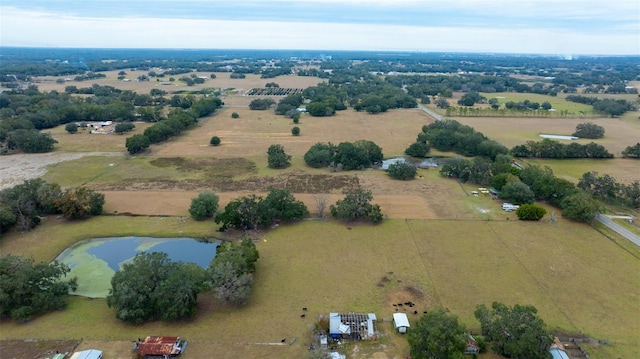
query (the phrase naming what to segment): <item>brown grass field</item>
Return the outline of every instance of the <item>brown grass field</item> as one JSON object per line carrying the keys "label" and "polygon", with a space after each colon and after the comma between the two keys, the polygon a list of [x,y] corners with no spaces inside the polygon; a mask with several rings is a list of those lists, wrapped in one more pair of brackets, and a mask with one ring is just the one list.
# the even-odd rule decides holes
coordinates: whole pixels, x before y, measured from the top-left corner
{"label": "brown grass field", "polygon": [[[248,305],[239,309],[221,306],[209,295],[200,296],[197,317],[189,322],[132,326],[118,322],[103,300],[72,297],[66,310],[51,313],[23,324],[2,322],[0,339],[82,339],[77,349],[102,348],[106,358],[131,358],[131,340],[148,335],[178,335],[191,341],[183,358],[305,358],[315,319],[332,311],[373,311],[383,320],[378,326],[381,336],[376,342],[347,345],[341,350],[353,358],[402,358],[408,355],[407,339],[393,332],[390,320],[394,303],[413,300],[421,311],[444,306],[477,332],[479,325],[472,316],[477,303],[534,304],[550,329],[605,341],[611,345],[586,344],[592,358],[640,358],[640,306],[640,251],[604,230],[563,220],[551,225],[546,217],[539,223],[518,222],[514,214],[501,211],[499,201],[467,195],[475,187],[443,178],[434,170],[419,170],[419,177],[411,181],[395,181],[376,170],[331,173],[326,169],[307,168],[301,158],[313,143],[370,140],[381,146],[386,157],[401,155],[424,125],[433,121],[419,110],[395,110],[374,116],[347,110],[329,118],[300,117],[301,136],[291,136],[292,121],[269,111],[250,111],[246,107],[251,98],[242,95],[224,98],[226,107],[181,136],[151,147],[149,152],[140,156],[123,155],[125,136],[68,135],[62,128],[52,129],[59,155],[89,151],[117,152],[118,157],[95,154],[49,166],[44,179],[66,186],[89,186],[106,194],[105,215],[71,223],[51,216],[29,233],[10,232],[0,240],[0,252],[21,254],[48,261],[70,245],[84,238],[126,235],[220,237],[212,221],[195,222],[188,217],[189,200],[207,189],[219,195],[221,207],[233,198],[250,193],[265,194],[269,185],[287,185],[312,213],[312,219],[255,233],[260,254],[254,289]],[[342,197],[342,190],[355,184],[371,190],[387,219],[380,225],[345,224],[317,218],[315,199],[324,195],[329,205]],[[528,140],[538,140],[540,132],[572,131],[580,120],[459,118],[463,122],[510,147]],[[551,164],[557,175],[576,180],[587,167],[625,179],[638,175],[636,163],[629,160],[616,159],[594,163],[575,161]],[[275,81],[282,87],[305,87],[317,83],[319,79],[287,77],[263,80],[250,75],[244,80],[234,80],[217,73],[218,79],[205,81],[204,87],[247,89]],[[639,129],[632,121],[598,119],[608,132],[602,143],[611,151],[620,151]],[[274,170],[266,167],[266,149],[273,143],[281,144],[293,158],[290,169]],[[117,82],[115,73],[97,82],[148,93],[157,83]],[[215,148],[209,145],[211,136],[220,136],[223,144]],[[39,83],[40,88],[63,86],[53,80]],[[309,307],[307,318],[300,317],[302,307]],[[238,112],[241,118],[232,120],[230,112]],[[280,338],[288,338],[286,345],[280,345]],[[481,358],[498,358],[488,353]]]}

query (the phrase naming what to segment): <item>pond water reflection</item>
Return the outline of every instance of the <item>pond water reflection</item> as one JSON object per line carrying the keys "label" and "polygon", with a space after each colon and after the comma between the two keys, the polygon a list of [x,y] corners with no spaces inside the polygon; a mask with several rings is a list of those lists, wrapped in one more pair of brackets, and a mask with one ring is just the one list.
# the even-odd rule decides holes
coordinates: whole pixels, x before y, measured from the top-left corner
{"label": "pond water reflection", "polygon": [[208,267],[211,261],[215,257],[218,241],[207,242],[189,238],[163,238],[141,237],[112,237],[110,238],[98,238],[83,240],[66,249],[55,259],[66,264],[72,269],[68,277],[78,276],[78,289],[74,294],[92,297],[106,297],[109,291],[111,278],[116,271],[120,269],[122,265],[131,261],[140,252],[165,252],[171,260],[194,263],[204,268]]}

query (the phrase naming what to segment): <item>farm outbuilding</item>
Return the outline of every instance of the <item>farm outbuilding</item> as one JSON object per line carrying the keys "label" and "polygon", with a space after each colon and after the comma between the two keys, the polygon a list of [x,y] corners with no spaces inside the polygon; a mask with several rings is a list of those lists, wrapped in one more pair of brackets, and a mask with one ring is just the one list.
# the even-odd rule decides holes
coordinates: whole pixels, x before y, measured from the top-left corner
{"label": "farm outbuilding", "polygon": [[336,313],[330,313],[329,317],[329,333],[332,338],[337,339],[341,339],[360,340],[367,339],[373,336],[375,332],[374,323],[377,319],[374,313],[363,314],[353,313],[344,314]]}
{"label": "farm outbuilding", "polygon": [[177,356],[183,352],[187,345],[187,341],[178,337],[152,336],[147,336],[144,341],[135,343],[134,350],[139,356],[146,357],[158,356],[167,357]]}
{"label": "farm outbuilding", "polygon": [[406,333],[408,328],[410,327],[409,321],[407,316],[406,313],[394,313],[393,316],[393,321],[395,329],[400,333]]}
{"label": "farm outbuilding", "polygon": [[465,348],[464,353],[466,355],[470,355],[479,354],[480,352],[480,347],[474,337],[470,334],[469,334],[467,339]]}

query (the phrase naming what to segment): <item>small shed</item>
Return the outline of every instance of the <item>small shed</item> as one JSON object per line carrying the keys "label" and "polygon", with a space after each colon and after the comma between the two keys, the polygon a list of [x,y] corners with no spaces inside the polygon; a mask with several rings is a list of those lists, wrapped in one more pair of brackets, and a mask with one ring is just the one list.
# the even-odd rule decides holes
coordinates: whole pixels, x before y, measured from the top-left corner
{"label": "small shed", "polygon": [[400,333],[406,333],[408,328],[410,327],[409,321],[407,316],[406,313],[394,313],[393,316],[393,321],[395,329]]}
{"label": "small shed", "polygon": [[102,351],[94,349],[90,349],[82,351],[73,353],[70,359],[102,359]]}
{"label": "small shed", "polygon": [[469,334],[467,339],[465,348],[464,353],[466,355],[470,355],[479,354],[480,352],[480,347],[474,337],[470,334]]}

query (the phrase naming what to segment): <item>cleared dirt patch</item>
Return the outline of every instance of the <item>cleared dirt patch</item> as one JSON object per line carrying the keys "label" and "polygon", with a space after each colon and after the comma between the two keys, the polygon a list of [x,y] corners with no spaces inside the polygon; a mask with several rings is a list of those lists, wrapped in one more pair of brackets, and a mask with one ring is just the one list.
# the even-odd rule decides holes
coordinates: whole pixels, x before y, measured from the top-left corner
{"label": "cleared dirt patch", "polygon": [[29,339],[23,340],[0,340],[0,356],[4,359],[39,359],[50,358],[57,353],[73,353],[80,342],[79,340],[51,340]]}

